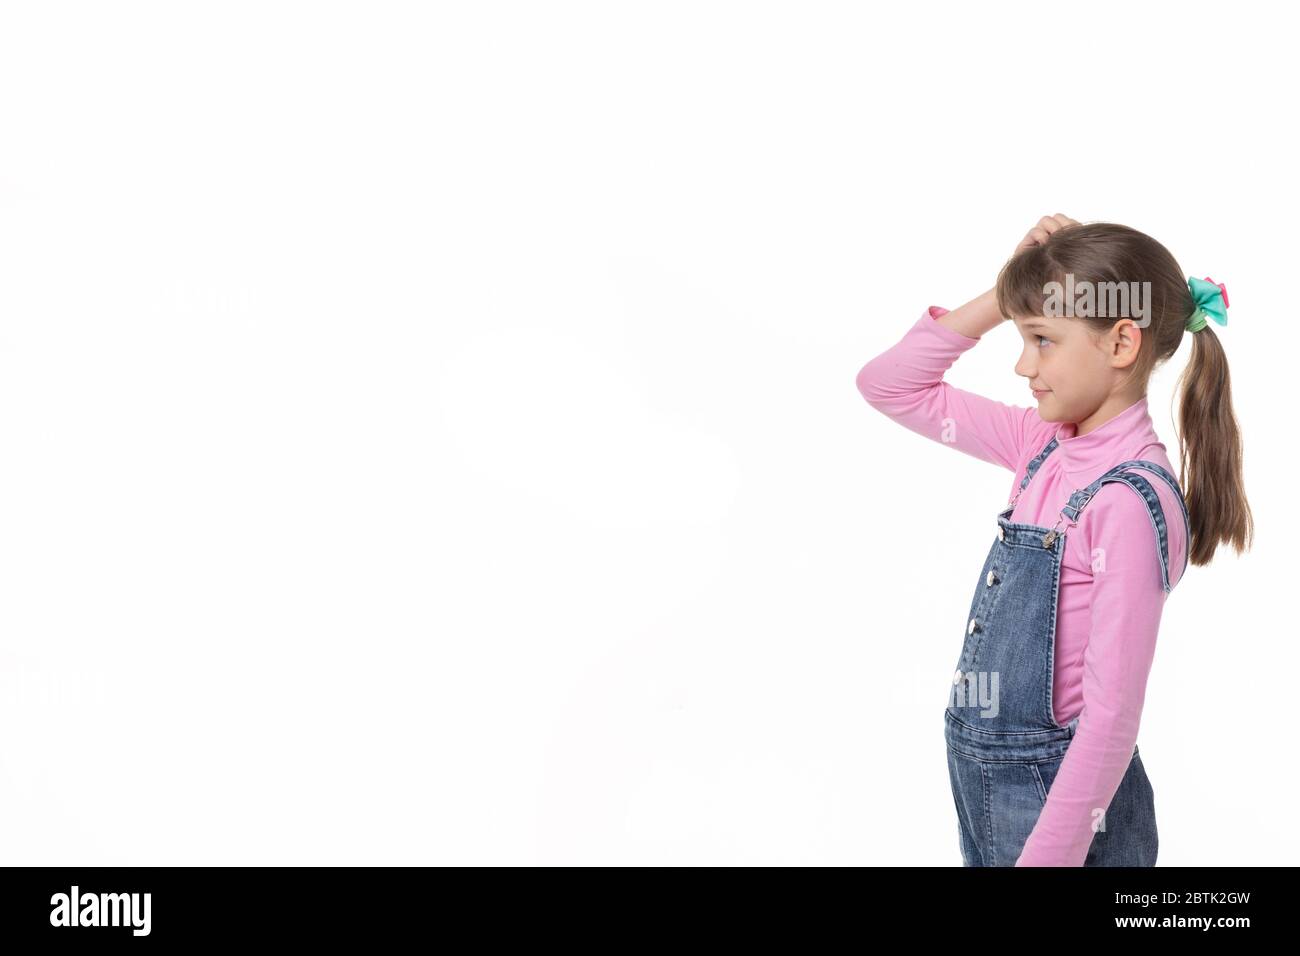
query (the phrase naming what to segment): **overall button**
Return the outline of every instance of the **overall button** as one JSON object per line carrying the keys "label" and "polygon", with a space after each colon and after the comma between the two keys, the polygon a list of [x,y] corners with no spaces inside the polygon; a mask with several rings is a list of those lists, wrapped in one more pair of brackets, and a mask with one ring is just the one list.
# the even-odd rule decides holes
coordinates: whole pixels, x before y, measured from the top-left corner
{"label": "overall button", "polygon": [[963,673],[959,668],[955,673],[953,681],[954,685],[960,684],[963,678]]}
{"label": "overall button", "polygon": [[997,534],[1000,541],[1005,541],[1005,533],[1003,527],[999,525]]}
{"label": "overall button", "polygon": [[986,580],[986,586],[992,586],[995,582],[997,580],[992,570],[990,570],[987,575]]}
{"label": "overall button", "polygon": [[977,623],[976,619],[972,618],[969,623],[968,628],[968,634],[972,634],[977,628]]}

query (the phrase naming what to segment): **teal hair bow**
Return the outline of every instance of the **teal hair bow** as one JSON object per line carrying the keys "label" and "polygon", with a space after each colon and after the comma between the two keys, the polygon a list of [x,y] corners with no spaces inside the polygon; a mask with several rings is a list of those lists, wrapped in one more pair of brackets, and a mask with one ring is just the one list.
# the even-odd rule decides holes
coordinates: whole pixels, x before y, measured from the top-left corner
{"label": "teal hair bow", "polygon": [[1186,331],[1197,332],[1206,326],[1208,320],[1212,320],[1222,326],[1226,326],[1228,302],[1226,288],[1222,283],[1216,283],[1207,276],[1204,280],[1189,276],[1188,286],[1193,298],[1195,308],[1186,323]]}

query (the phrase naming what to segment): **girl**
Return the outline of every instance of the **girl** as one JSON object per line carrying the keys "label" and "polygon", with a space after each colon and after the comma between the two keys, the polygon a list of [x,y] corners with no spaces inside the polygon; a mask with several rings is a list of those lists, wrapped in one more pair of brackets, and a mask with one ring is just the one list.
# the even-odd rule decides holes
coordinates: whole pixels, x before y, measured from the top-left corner
{"label": "girl", "polygon": [[[1060,214],[1041,219],[1015,250],[991,290],[953,311],[931,306],[897,343],[861,368],[856,385],[868,404],[915,432],[1012,471],[1017,480],[975,588],[945,719],[945,739],[963,863],[968,866],[1154,866],[1158,847],[1153,791],[1139,756],[1136,739],[1163,603],[1189,564],[1206,565],[1222,542],[1241,552],[1253,539],[1253,521],[1243,488],[1241,439],[1232,408],[1227,362],[1212,322],[1226,326],[1227,290],[1211,280],[1185,279],[1173,256],[1158,242],[1132,228],[1108,223],[1081,224]],[[1010,406],[954,387],[942,379],[947,369],[987,331],[1010,319],[1024,342],[1015,371],[1026,379],[1037,406]],[[1152,369],[1175,353],[1186,335],[1192,337],[1190,361],[1180,380],[1178,479],[1153,428],[1145,394]]]}

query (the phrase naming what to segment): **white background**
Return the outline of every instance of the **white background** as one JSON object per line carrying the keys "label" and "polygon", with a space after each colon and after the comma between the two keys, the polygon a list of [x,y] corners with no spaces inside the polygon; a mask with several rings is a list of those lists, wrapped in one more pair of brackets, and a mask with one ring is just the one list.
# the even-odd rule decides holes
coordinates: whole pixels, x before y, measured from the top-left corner
{"label": "white background", "polygon": [[[1300,850],[1295,795],[1297,505],[1292,393],[1297,321],[1293,33],[1265,4],[899,5],[800,3],[222,3],[4,3],[0,50],[0,862],[18,864],[449,863],[516,864],[960,864],[941,724],[969,599],[1012,476],[889,422],[856,394],[854,375],[933,303],[953,308],[987,288],[1014,245],[1041,214],[1123,222],[1161,239],[1188,273],[1227,283],[1232,300],[1227,347],[1258,535],[1253,551],[1192,569],[1167,605],[1138,742],[1156,794],[1163,864],[1292,864]],[[1008,327],[959,360],[948,380],[1007,402],[1030,404]],[[1173,457],[1171,395],[1186,349],[1152,381],[1150,409]]]}

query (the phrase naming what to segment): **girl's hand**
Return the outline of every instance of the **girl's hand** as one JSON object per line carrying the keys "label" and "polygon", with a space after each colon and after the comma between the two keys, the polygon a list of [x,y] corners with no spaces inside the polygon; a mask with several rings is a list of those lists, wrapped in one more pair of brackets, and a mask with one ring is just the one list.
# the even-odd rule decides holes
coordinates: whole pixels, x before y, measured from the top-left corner
{"label": "girl's hand", "polygon": [[1052,216],[1045,216],[1029,231],[1013,253],[1014,255],[1034,246],[1045,243],[1051,234],[1069,225],[1078,225],[1079,222],[1059,213]]}

